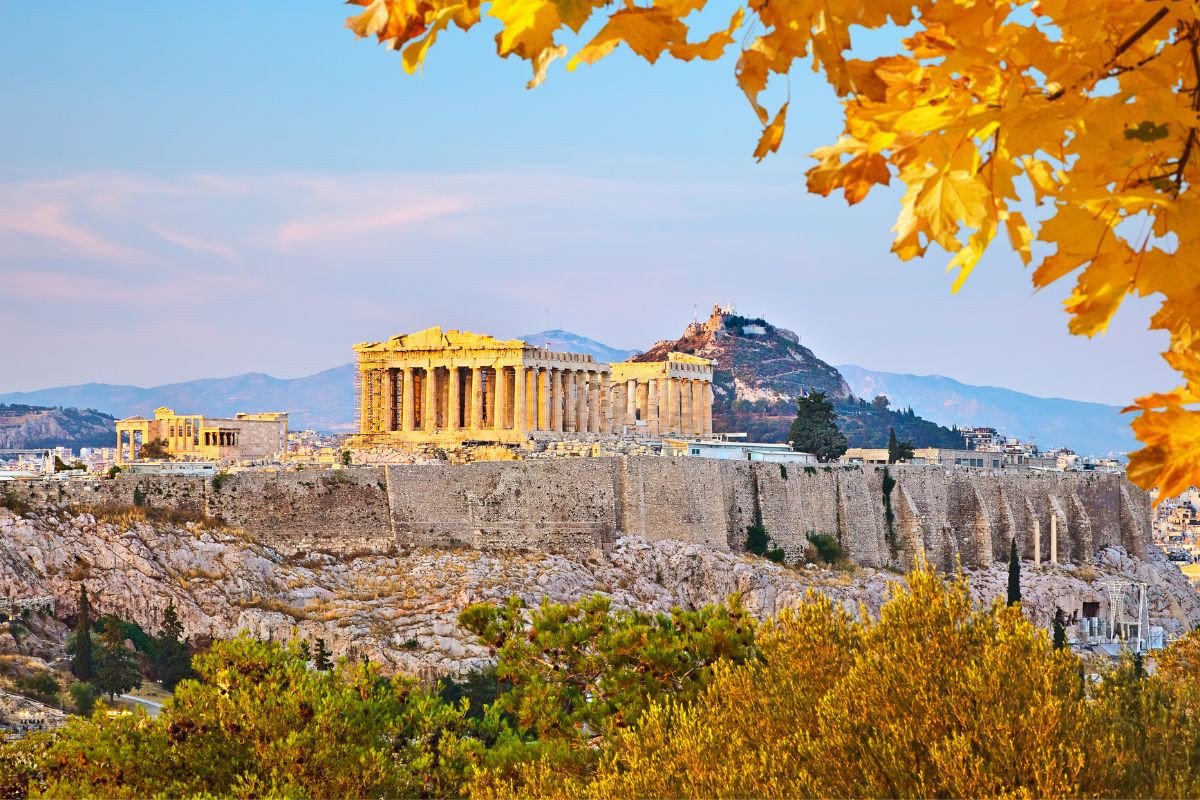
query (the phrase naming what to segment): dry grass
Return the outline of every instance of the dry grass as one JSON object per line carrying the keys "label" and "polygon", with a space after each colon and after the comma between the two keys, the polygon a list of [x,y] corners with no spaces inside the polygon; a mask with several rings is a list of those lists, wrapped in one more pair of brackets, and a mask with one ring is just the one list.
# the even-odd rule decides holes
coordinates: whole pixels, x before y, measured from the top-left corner
{"label": "dry grass", "polygon": [[1084,565],[1077,568],[1074,572],[1075,577],[1086,582],[1093,582],[1098,579],[1099,575],[1095,568],[1090,565]]}
{"label": "dry grass", "polygon": [[256,597],[251,599],[237,599],[233,603],[241,608],[246,609],[250,608],[280,613],[298,620],[307,620],[312,617],[307,609],[298,608],[276,598]]}
{"label": "dry grass", "polygon": [[201,529],[214,530],[230,530],[220,518],[210,516],[202,512],[189,509],[128,505],[112,503],[73,505],[68,508],[73,515],[90,514],[98,521],[114,524],[120,527],[130,527],[138,523],[144,522],[173,525],[179,527],[191,524]]}

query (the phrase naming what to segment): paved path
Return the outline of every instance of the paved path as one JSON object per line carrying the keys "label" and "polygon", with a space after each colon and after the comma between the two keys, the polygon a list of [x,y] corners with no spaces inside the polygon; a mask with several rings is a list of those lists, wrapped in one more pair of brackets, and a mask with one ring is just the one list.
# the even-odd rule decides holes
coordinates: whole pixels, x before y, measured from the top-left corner
{"label": "paved path", "polygon": [[121,694],[120,698],[137,703],[146,707],[147,712],[151,717],[158,716],[164,707],[161,703],[127,694]]}

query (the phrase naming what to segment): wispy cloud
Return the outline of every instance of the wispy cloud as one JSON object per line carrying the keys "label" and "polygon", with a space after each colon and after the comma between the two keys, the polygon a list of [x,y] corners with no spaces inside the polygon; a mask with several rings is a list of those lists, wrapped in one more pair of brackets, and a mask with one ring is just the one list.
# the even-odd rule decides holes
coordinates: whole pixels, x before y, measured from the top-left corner
{"label": "wispy cloud", "polygon": [[347,215],[336,215],[289,222],[280,227],[278,234],[278,243],[284,247],[342,240],[384,230],[393,230],[467,210],[474,204],[465,198],[452,198],[448,197],[425,200],[390,208],[378,209]]}
{"label": "wispy cloud", "polygon": [[68,210],[60,203],[44,203],[24,208],[9,208],[0,210],[0,231],[36,238],[50,242],[56,250],[104,261],[128,262],[141,260],[141,253],[111,240],[69,219]]}
{"label": "wispy cloud", "polygon": [[215,256],[229,262],[236,262],[240,260],[239,254],[230,246],[224,243],[205,239],[160,225],[150,223],[148,227],[150,231],[165,241],[180,247],[197,253]]}

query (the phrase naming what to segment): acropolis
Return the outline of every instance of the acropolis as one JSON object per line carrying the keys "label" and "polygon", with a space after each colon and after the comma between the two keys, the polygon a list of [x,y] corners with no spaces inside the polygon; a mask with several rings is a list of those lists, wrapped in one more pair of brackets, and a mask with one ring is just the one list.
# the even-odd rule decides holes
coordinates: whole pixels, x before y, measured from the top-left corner
{"label": "acropolis", "polygon": [[586,354],[551,351],[518,339],[502,340],[486,335],[435,327],[387,340],[356,345],[356,425],[359,445],[496,443],[513,444],[569,438],[692,436],[712,434],[713,363],[706,359],[672,351],[664,361],[603,363]]}

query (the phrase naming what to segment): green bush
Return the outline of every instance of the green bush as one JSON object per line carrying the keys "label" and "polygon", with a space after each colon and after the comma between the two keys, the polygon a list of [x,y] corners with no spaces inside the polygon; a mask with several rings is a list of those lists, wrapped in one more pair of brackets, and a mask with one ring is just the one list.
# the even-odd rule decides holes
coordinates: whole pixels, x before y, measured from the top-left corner
{"label": "green bush", "polygon": [[809,532],[806,537],[816,551],[819,558],[824,562],[831,565],[840,563],[845,557],[843,549],[839,541],[832,535]]}
{"label": "green bush", "polygon": [[89,683],[80,681],[72,684],[69,688],[69,693],[79,715],[85,717],[91,717],[97,697],[94,689]]}

